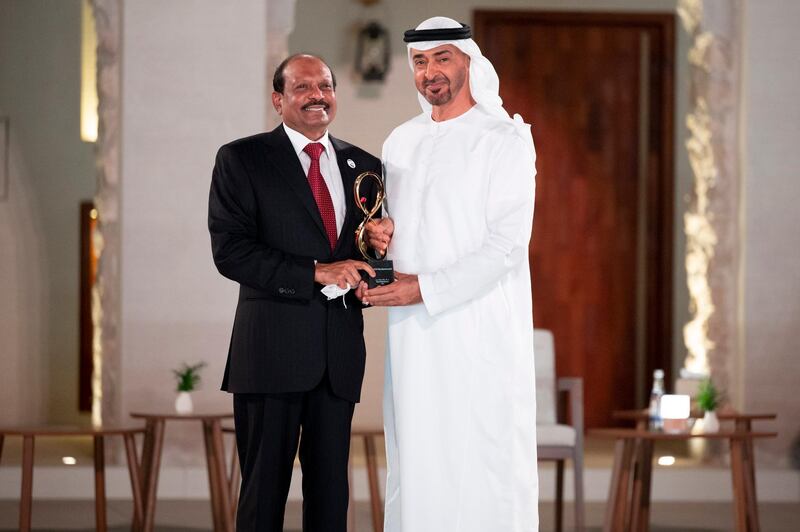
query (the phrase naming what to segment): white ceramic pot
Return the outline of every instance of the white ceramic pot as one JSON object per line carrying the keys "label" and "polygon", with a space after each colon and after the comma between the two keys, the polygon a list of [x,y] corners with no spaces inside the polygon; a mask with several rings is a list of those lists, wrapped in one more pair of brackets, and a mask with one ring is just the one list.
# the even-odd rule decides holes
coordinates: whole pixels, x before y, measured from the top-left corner
{"label": "white ceramic pot", "polygon": [[715,411],[705,411],[703,419],[703,431],[707,433],[715,433],[719,431],[720,426],[720,422]]}
{"label": "white ceramic pot", "polygon": [[175,409],[178,414],[191,414],[193,410],[193,403],[192,398],[190,393],[184,391],[178,393],[175,402]]}

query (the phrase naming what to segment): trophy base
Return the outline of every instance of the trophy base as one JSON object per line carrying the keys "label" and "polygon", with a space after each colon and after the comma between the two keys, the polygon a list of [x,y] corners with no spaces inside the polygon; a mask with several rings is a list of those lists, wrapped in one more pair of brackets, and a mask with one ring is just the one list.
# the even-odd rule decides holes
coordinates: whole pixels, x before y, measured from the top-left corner
{"label": "trophy base", "polygon": [[375,270],[376,276],[371,278],[366,272],[361,271],[361,276],[367,283],[369,289],[372,289],[381,286],[387,285],[393,282],[395,278],[394,276],[393,263],[391,260],[368,260],[367,263]]}

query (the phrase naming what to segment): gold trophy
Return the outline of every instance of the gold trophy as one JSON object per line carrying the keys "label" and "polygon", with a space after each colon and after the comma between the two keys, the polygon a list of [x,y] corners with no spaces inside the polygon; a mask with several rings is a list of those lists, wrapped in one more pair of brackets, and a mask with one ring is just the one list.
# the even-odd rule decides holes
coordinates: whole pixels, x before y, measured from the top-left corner
{"label": "gold trophy", "polygon": [[[385,196],[385,190],[383,182],[380,176],[374,172],[366,171],[357,176],[354,185],[355,202],[366,216],[357,228],[355,236],[356,244],[364,259],[375,271],[376,277],[371,277],[365,272],[361,272],[368,285],[368,289],[389,284],[394,281],[393,261],[384,259],[385,255],[378,257],[372,257],[369,253],[369,247],[365,240],[367,224],[382,206]],[[366,204],[367,198],[360,193],[360,188],[363,181],[368,178],[375,181],[377,192],[374,205],[369,209]]]}

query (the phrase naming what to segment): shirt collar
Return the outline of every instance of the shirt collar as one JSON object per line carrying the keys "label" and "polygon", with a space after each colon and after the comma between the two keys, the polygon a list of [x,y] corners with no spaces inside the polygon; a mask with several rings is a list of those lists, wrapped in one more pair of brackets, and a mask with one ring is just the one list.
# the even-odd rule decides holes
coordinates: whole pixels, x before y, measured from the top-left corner
{"label": "shirt collar", "polygon": [[325,147],[325,152],[330,157],[330,151],[332,148],[329,141],[329,135],[327,129],[321,138],[317,140],[311,140],[301,133],[291,128],[283,122],[284,129],[294,149],[295,153],[299,156],[307,144],[315,142],[321,143]]}

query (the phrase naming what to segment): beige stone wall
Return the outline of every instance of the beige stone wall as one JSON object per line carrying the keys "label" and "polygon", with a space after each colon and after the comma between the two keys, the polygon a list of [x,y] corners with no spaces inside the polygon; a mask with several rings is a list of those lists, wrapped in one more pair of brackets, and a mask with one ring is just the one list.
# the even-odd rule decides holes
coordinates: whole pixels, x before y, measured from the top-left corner
{"label": "beige stone wall", "polygon": [[797,390],[800,379],[800,249],[798,233],[800,226],[800,150],[796,147],[800,141],[800,56],[797,52],[796,26],[800,18],[800,3],[790,0],[766,0],[746,2],[744,22],[744,80],[742,153],[744,173],[743,199],[744,241],[743,306],[742,319],[745,348],[742,364],[742,406],[751,412],[778,412],[778,439],[760,444],[761,458],[768,463],[787,464],[787,447],[800,433],[800,394]]}
{"label": "beige stone wall", "polygon": [[[213,265],[207,223],[207,201],[216,150],[227,141],[264,131],[266,96],[266,2],[259,0],[216,2],[141,0],[123,3],[122,28],[121,172],[120,177],[121,283],[119,407],[124,416],[133,409],[172,410],[176,389],[172,370],[184,363],[207,362],[201,387],[194,400],[198,409],[231,410],[231,397],[219,390],[225,363],[239,285],[220,276]],[[166,460],[171,463],[202,462],[200,425],[168,426]]]}

